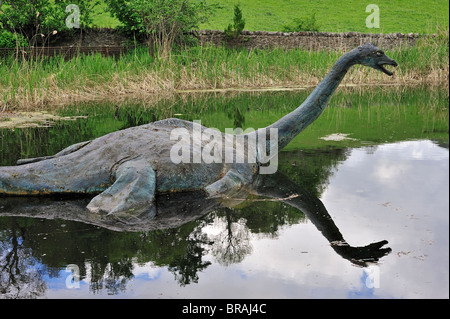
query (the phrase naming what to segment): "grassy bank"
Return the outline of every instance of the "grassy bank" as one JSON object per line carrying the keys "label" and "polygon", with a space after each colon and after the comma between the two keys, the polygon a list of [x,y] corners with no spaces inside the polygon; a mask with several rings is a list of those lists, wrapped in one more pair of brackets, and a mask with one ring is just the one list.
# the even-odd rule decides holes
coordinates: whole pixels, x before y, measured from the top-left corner
{"label": "grassy bank", "polygon": [[[29,110],[54,108],[74,101],[102,99],[107,98],[112,100],[127,96],[140,97],[144,98],[156,93],[172,93],[182,90],[248,89],[282,87],[295,87],[316,86],[343,52],[328,52],[324,51],[312,52],[301,50],[238,50],[221,47],[205,47],[195,46],[173,52],[170,57],[164,60],[151,57],[145,48],[137,49],[118,59],[101,57],[100,55],[82,56],[66,61],[62,57],[36,61],[7,59],[0,61],[0,111]],[[387,51],[388,55],[395,59],[399,64],[394,76],[390,77],[367,67],[353,67],[344,80],[344,84],[378,84],[409,85],[421,84],[448,85],[449,58],[448,29],[435,38],[429,38],[412,47]]]}

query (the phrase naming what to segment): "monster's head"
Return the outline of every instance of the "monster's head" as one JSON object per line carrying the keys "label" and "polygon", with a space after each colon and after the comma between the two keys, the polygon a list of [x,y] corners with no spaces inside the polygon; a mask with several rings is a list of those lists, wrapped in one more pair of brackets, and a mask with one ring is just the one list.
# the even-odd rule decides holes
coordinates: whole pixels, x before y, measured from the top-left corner
{"label": "monster's head", "polygon": [[386,56],[384,52],[373,44],[368,43],[363,45],[362,45],[357,48],[353,50],[355,55],[355,63],[364,65],[369,66],[377,70],[381,71],[390,76],[394,73],[388,70],[383,66],[390,65],[395,67],[398,65],[396,61]]}

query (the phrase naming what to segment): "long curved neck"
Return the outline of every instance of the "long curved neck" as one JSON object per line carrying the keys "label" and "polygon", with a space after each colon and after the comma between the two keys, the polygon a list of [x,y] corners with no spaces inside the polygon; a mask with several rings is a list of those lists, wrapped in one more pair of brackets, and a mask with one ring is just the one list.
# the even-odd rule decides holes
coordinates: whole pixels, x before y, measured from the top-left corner
{"label": "long curved neck", "polygon": [[[352,51],[339,58],[327,75],[319,84],[302,104],[296,109],[265,129],[274,128],[278,130],[278,150],[280,150],[289,144],[289,142],[293,139],[317,118],[324,110],[328,101],[344,77],[350,67],[355,64],[355,52]],[[270,145],[267,145],[268,149],[270,149]]]}

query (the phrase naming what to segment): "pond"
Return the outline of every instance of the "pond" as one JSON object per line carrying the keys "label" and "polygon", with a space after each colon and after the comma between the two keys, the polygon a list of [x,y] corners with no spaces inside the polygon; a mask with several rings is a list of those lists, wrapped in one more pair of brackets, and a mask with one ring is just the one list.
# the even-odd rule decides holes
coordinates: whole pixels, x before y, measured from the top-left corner
{"label": "pond", "polygon": [[[277,173],[263,177],[263,195],[243,194],[224,200],[211,200],[192,193],[158,196],[157,203],[166,213],[159,223],[149,223],[133,229],[120,224],[108,223],[79,213],[90,198],[0,198],[0,296],[4,298],[358,298],[449,298],[449,179],[448,90],[437,88],[380,87],[341,88],[334,96],[324,114],[279,154]],[[300,104],[308,94],[308,89],[299,91],[182,94],[172,97],[156,96],[147,101],[120,100],[113,102],[77,103],[59,110],[57,115],[77,117],[43,126],[0,130],[0,166],[13,165],[19,159],[53,154],[70,145],[122,129],[170,117],[201,121],[204,126],[219,128],[257,128],[267,126]],[[379,246],[357,249],[378,242]],[[369,254],[373,262],[363,262]],[[351,246],[342,246],[342,238]]]}

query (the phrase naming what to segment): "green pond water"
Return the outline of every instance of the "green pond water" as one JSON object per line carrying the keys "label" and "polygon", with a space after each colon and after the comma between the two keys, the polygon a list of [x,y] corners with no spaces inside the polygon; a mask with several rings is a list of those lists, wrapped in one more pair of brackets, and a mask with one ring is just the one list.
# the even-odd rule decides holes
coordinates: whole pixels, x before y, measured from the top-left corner
{"label": "green pond water", "polygon": [[[178,217],[172,228],[155,225],[139,230],[121,229],[119,225],[103,225],[97,221],[68,213],[84,206],[90,198],[0,198],[0,297],[5,298],[414,298],[449,298],[449,154],[448,91],[438,88],[360,87],[341,89],[335,94],[324,114],[293,141],[279,154],[277,175],[266,177],[268,188],[273,187],[279,197],[238,196],[225,201],[211,201],[194,194],[187,194],[159,197],[159,207]],[[298,106],[309,94],[308,90],[269,92],[181,94],[171,97],[152,97],[147,101],[123,100],[119,102],[78,103],[57,111],[60,116],[84,116],[73,120],[59,121],[45,127],[6,129],[0,130],[0,166],[14,165],[17,159],[51,155],[72,144],[92,139],[114,131],[171,117],[201,121],[202,125],[218,128],[259,128],[269,125]],[[363,266],[337,248],[330,238],[330,222],[317,222],[309,207],[318,207],[350,245],[359,247],[385,240],[391,251],[377,262]],[[298,197],[286,201],[293,194]]]}

